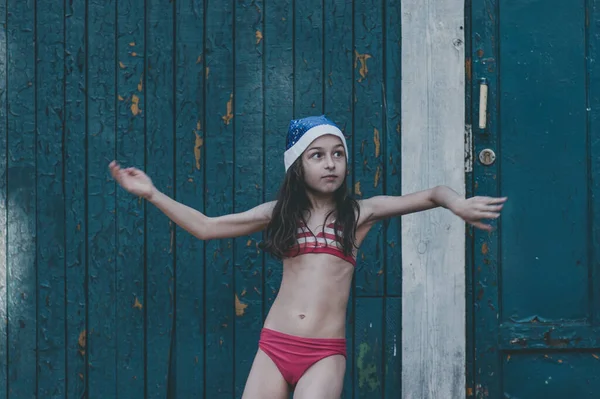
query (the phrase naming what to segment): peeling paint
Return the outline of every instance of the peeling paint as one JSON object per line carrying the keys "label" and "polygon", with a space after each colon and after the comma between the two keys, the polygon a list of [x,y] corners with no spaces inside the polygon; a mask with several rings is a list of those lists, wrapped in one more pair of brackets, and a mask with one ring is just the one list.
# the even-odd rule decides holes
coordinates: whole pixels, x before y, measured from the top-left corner
{"label": "peeling paint", "polygon": [[488,244],[487,243],[483,243],[482,248],[481,250],[483,255],[484,255],[488,254],[489,250]]}
{"label": "peeling paint", "polygon": [[374,131],[374,135],[375,153],[375,157],[379,157],[380,153],[380,134],[378,130],[378,129],[375,128]]}
{"label": "peeling paint", "polygon": [[135,95],[133,95],[132,98],[131,111],[134,116],[136,116],[140,113],[139,104],[139,97],[138,97]]}
{"label": "peeling paint", "polygon": [[222,118],[225,123],[225,125],[229,125],[230,122],[233,117],[232,111],[233,103],[233,92],[230,96],[230,98],[226,105],[227,113]]}
{"label": "peeling paint", "polygon": [[465,62],[465,69],[468,82],[472,80],[472,60],[469,58],[467,58]]}
{"label": "peeling paint", "polygon": [[201,148],[203,145],[203,139],[200,134],[198,134],[199,129],[200,131],[200,122],[198,122],[196,131],[194,131],[196,137],[195,140],[194,151],[194,155],[196,163],[196,169],[200,171],[201,165]]}
{"label": "peeling paint", "polygon": [[359,345],[359,352],[356,360],[357,364],[359,384],[360,389],[366,386],[372,391],[374,391],[379,387],[380,383],[377,376],[377,368],[376,364],[372,363],[366,364],[365,361],[366,356],[368,355],[371,349],[368,343],[364,342]]}
{"label": "peeling paint", "polygon": [[543,336],[545,342],[548,346],[556,348],[556,347],[561,348],[569,347],[568,346],[573,340],[574,339],[564,338],[553,338],[552,335],[553,330],[551,330],[544,333]]}
{"label": "peeling paint", "polygon": [[380,165],[378,165],[375,173],[374,182],[374,187],[376,188],[378,185],[379,180],[381,176],[381,169]]}
{"label": "peeling paint", "polygon": [[355,183],[354,190],[355,194],[361,196],[362,196],[362,193],[360,187],[360,181],[358,181]]}
{"label": "peeling paint", "polygon": [[124,63],[120,61],[119,64],[119,65],[121,69],[125,69],[126,67]]}
{"label": "peeling paint", "polygon": [[139,92],[142,92],[143,88],[143,73],[140,78],[140,80],[137,87]]}
{"label": "peeling paint", "polygon": [[80,334],[78,338],[79,352],[81,356],[84,356],[85,354],[86,345],[87,335],[85,328]]}
{"label": "peeling paint", "polygon": [[256,43],[257,45],[262,41],[263,37],[262,32],[259,30],[257,30],[255,34],[256,39]]}
{"label": "peeling paint", "polygon": [[142,305],[138,299],[139,298],[135,297],[135,302],[134,300],[133,308],[136,308],[141,310],[143,306]]}
{"label": "peeling paint", "polygon": [[120,94],[118,97],[119,102],[120,101],[124,101],[124,99]]}
{"label": "peeling paint", "polygon": [[202,55],[203,54],[199,55],[196,61],[196,64],[200,64],[202,61]]}
{"label": "peeling paint", "polygon": [[245,310],[248,306],[248,305],[241,302],[237,294],[235,294],[235,306],[236,316],[240,317],[244,315],[245,311]]}
{"label": "peeling paint", "polygon": [[137,55],[137,53],[136,52],[132,52],[131,55],[131,56],[136,57]]}
{"label": "peeling paint", "polygon": [[368,73],[367,59],[372,58],[372,56],[366,53],[364,54],[357,53],[359,52],[355,50],[355,57],[354,68],[357,68],[358,64],[359,61],[361,65],[359,71],[361,77],[358,81],[358,82],[362,82],[366,77]]}
{"label": "peeling paint", "polygon": [[205,78],[208,79],[209,75],[210,68],[207,66],[205,72]]}
{"label": "peeling paint", "polygon": [[131,42],[128,44],[132,47],[136,46],[135,45],[135,42]]}

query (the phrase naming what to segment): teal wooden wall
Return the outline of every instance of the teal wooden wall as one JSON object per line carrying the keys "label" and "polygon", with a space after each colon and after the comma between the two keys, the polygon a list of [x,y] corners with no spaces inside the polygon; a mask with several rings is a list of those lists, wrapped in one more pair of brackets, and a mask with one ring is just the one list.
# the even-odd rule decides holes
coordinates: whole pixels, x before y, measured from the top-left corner
{"label": "teal wooden wall", "polygon": [[[339,123],[350,139],[353,188],[358,197],[400,193],[400,3],[392,0],[354,2],[346,0],[176,0],[60,1],[6,0],[0,3],[0,359],[0,398],[165,398],[168,392],[184,398],[240,398],[255,350],[262,322],[277,292],[282,265],[257,250],[260,234],[233,240],[201,242],[175,226],[155,208],[117,188],[106,171],[111,159],[145,169],[160,190],[210,215],[239,211],[273,198],[282,177],[285,133],[290,118],[325,113]],[[361,250],[348,315],[348,365],[344,398],[391,398],[401,396],[401,268],[399,220],[375,227]]]}

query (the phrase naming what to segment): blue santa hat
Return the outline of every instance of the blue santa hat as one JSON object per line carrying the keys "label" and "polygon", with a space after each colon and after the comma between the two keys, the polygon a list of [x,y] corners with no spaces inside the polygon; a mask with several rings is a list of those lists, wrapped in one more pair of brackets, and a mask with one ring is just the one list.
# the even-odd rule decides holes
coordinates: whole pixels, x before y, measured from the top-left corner
{"label": "blue santa hat", "polygon": [[313,116],[291,121],[288,130],[286,145],[286,149],[284,156],[285,170],[287,171],[292,164],[296,161],[313,141],[321,136],[330,134],[339,137],[343,144],[347,155],[345,159],[348,159],[348,151],[346,141],[342,132],[337,125],[323,115],[321,116]]}

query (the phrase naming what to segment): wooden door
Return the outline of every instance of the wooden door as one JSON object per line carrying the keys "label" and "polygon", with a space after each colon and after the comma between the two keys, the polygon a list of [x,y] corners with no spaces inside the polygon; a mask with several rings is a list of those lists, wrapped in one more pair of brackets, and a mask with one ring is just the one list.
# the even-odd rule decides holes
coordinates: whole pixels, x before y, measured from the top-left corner
{"label": "wooden door", "polygon": [[[487,0],[470,3],[472,49],[467,65],[471,86],[471,116],[473,145],[472,194],[477,195],[508,196],[509,200],[494,232],[490,234],[478,231],[472,236],[471,315],[469,326],[471,348],[467,394],[479,398],[596,398],[600,396],[600,193],[600,53],[600,12],[596,1]],[[480,89],[483,84],[489,89],[485,119],[480,113]]]}

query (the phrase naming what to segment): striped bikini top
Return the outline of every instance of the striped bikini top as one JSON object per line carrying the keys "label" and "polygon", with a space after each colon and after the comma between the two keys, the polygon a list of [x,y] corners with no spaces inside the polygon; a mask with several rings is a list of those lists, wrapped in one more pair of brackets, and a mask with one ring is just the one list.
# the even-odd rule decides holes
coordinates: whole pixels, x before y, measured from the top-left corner
{"label": "striped bikini top", "polygon": [[[305,224],[304,222],[300,221],[297,230],[296,239],[298,245],[291,248],[286,252],[286,256],[293,257],[308,253],[324,253],[332,255],[342,259],[350,263],[354,266],[356,265],[356,256],[346,256],[343,251],[342,243],[336,239],[335,231],[336,228],[335,221],[326,225],[324,229],[315,235]],[[342,237],[342,231],[337,228],[338,236]]]}

